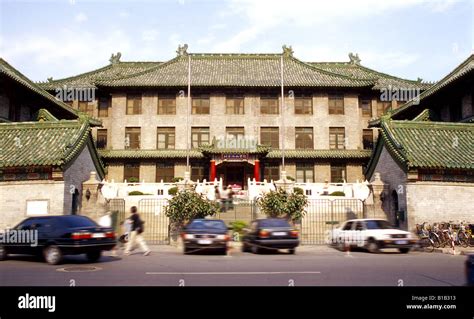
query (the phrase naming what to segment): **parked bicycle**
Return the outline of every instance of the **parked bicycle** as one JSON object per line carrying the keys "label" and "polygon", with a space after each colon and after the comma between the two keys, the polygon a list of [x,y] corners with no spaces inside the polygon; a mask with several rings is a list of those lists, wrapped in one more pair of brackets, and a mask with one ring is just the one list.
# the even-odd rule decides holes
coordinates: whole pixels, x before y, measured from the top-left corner
{"label": "parked bicycle", "polygon": [[430,235],[431,231],[430,229],[427,229],[426,224],[428,223],[424,222],[423,224],[417,224],[416,227],[416,233],[420,239],[418,244],[423,250],[429,252],[433,252],[435,248],[435,245],[433,240]]}

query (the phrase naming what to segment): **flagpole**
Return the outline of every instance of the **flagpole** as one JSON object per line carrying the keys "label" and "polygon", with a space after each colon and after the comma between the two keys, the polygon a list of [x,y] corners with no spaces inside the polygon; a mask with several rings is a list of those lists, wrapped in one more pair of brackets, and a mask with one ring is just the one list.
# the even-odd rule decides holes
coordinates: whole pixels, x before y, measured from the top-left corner
{"label": "flagpole", "polygon": [[187,148],[186,157],[186,170],[189,174],[190,170],[190,158],[189,160],[190,154],[190,133],[189,129],[190,121],[191,97],[191,55],[188,55],[188,83],[187,102],[186,123],[186,150]]}
{"label": "flagpole", "polygon": [[284,107],[284,82],[283,59],[283,55],[282,53],[280,62],[281,74],[281,117],[282,135],[281,133],[282,139],[282,150],[281,148],[282,156],[282,170],[286,172],[285,163],[285,126],[284,117],[285,119],[284,112],[285,108]]}

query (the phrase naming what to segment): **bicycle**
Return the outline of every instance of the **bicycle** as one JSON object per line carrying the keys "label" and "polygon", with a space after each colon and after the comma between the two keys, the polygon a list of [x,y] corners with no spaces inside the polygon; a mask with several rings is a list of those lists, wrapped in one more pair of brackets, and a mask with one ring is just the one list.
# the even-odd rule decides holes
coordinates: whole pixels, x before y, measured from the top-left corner
{"label": "bicycle", "polygon": [[429,252],[433,252],[435,248],[434,242],[430,236],[430,231],[426,229],[425,224],[426,226],[426,222],[422,223],[424,224],[417,224],[416,227],[416,232],[419,238],[420,238],[418,244],[423,250]]}

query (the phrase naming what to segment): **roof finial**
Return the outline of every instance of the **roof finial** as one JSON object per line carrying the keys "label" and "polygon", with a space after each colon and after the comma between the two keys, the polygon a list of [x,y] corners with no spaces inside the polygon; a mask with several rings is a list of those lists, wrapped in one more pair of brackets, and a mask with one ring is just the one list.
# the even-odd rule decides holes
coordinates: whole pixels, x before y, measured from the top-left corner
{"label": "roof finial", "polygon": [[120,52],[117,52],[117,54],[113,54],[112,52],[111,58],[109,60],[111,64],[115,64],[120,62],[121,54]]}
{"label": "roof finial", "polygon": [[176,51],[177,55],[179,56],[183,56],[188,55],[187,48],[188,50],[188,45],[186,44],[182,45],[179,45],[177,50]]}
{"label": "roof finial", "polygon": [[292,57],[294,52],[292,48],[292,46],[283,45],[282,47],[283,51],[283,56],[286,57]]}
{"label": "roof finial", "polygon": [[353,64],[360,65],[361,60],[358,55],[358,53],[353,54],[351,51],[349,54],[350,63]]}
{"label": "roof finial", "polygon": [[423,81],[423,79],[419,77],[418,77],[416,81],[419,83],[422,83]]}
{"label": "roof finial", "polygon": [[48,77],[47,80],[47,82],[51,83],[52,81],[53,83],[53,77]]}

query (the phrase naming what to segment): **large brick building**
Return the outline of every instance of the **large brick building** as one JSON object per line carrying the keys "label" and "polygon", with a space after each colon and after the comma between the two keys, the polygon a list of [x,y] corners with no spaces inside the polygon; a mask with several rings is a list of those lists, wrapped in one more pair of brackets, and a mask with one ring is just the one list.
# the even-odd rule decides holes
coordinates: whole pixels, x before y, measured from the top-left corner
{"label": "large brick building", "polygon": [[[71,106],[101,120],[104,126],[93,130],[100,153],[108,168],[108,179],[119,180],[171,181],[175,177],[183,177],[186,170],[186,155],[189,148],[191,178],[203,180],[222,177],[226,184],[239,184],[245,187],[247,178],[278,180],[282,169],[282,150],[284,145],[287,175],[301,182],[326,181],[338,182],[344,180],[351,182],[364,179],[363,169],[369,160],[376,130],[368,127],[368,121],[400,105],[399,101],[381,101],[381,90],[394,87],[415,90],[425,90],[429,85],[420,81],[405,80],[372,70],[361,65],[358,56],[350,54],[350,62],[303,62],[294,57],[291,49],[285,46],[282,54],[190,54],[186,46],[178,48],[177,57],[165,62],[122,62],[119,55],[112,55],[111,64],[100,69],[68,78],[41,83],[43,88],[54,94],[58,88],[96,89],[94,101],[70,101]],[[231,146],[220,147],[218,142],[230,136],[247,141],[254,139],[257,145],[254,149]],[[281,111],[281,66],[283,64],[284,107]],[[187,89],[190,64],[191,104],[188,108]]]}

